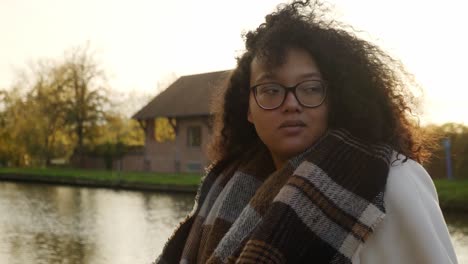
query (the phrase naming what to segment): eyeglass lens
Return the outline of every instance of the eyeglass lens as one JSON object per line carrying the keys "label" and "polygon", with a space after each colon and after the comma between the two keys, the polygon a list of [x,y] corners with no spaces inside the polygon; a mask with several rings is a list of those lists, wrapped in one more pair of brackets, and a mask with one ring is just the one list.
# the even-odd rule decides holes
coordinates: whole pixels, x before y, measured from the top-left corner
{"label": "eyeglass lens", "polygon": [[287,90],[293,90],[295,96],[299,103],[307,107],[315,107],[321,104],[325,97],[325,88],[321,81],[306,81],[300,83],[293,87],[288,88],[276,83],[271,83],[261,84],[255,87],[255,92],[256,100],[260,107],[267,109],[273,109],[278,107],[282,104],[285,99],[287,94]]}

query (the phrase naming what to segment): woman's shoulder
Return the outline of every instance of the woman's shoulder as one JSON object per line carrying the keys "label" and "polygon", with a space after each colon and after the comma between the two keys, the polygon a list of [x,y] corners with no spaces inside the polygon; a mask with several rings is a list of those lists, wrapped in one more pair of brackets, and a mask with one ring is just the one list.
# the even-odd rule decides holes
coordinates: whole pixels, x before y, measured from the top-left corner
{"label": "woman's shoulder", "polygon": [[381,224],[377,226],[373,234],[365,244],[361,252],[357,255],[353,262],[354,263],[457,263],[456,258],[450,238],[442,213],[438,204],[437,192],[429,175],[421,164],[402,155],[394,153],[390,167],[384,198],[386,215]]}
{"label": "woman's shoulder", "polygon": [[400,199],[417,196],[434,199],[438,204],[438,199],[436,189],[430,176],[423,166],[419,163],[401,154],[394,152],[391,161],[387,180],[386,195],[385,195],[388,201],[389,196]]}

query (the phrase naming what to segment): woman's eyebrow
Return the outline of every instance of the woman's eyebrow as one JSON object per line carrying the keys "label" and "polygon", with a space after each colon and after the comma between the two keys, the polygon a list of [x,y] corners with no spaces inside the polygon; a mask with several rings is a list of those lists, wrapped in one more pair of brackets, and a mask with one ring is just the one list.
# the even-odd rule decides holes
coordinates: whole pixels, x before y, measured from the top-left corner
{"label": "woman's eyebrow", "polygon": [[320,73],[316,72],[309,72],[311,73],[306,73],[299,75],[300,80],[301,79],[310,78],[317,78],[321,79],[322,77]]}
{"label": "woman's eyebrow", "polygon": [[[275,74],[271,72],[263,72],[254,81],[255,83],[259,83],[265,81],[275,80]],[[322,78],[321,74],[317,72],[309,72],[301,74],[297,77],[300,79],[305,79],[309,78],[320,79]]]}
{"label": "woman's eyebrow", "polygon": [[274,74],[271,72],[264,72],[260,74],[254,81],[256,83],[262,82],[262,81],[275,79]]}

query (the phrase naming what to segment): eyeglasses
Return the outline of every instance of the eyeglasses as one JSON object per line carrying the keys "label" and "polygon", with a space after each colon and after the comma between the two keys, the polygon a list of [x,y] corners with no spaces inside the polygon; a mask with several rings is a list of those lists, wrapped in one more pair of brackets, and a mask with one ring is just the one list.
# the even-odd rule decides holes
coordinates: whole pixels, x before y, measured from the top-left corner
{"label": "eyeglasses", "polygon": [[300,105],[310,108],[314,108],[320,106],[324,101],[326,97],[326,86],[323,80],[308,80],[299,83],[291,87],[287,87],[277,83],[264,83],[253,86],[250,88],[253,92],[255,100],[259,107],[266,110],[272,110],[280,107],[284,102],[289,91],[291,91]]}

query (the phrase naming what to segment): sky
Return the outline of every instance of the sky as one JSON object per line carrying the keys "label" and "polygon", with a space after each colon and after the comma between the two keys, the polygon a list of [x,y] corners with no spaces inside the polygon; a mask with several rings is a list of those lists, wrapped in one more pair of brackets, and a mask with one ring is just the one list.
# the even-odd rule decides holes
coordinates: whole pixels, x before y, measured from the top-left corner
{"label": "sky", "polygon": [[[105,71],[112,89],[125,93],[144,94],[153,97],[177,76],[229,69],[235,67],[235,59],[244,49],[242,33],[256,28],[277,5],[286,1],[272,0],[181,0],[177,1],[139,0],[0,0],[0,88],[11,87],[17,75],[18,69],[26,69],[29,63],[46,58],[59,58],[68,50],[88,43]],[[466,33],[468,24],[467,3],[461,0],[434,1],[430,0],[328,0],[334,11],[332,17],[351,25],[359,31],[358,35],[376,43],[389,53],[401,61],[423,87],[421,117],[421,123],[463,122],[468,125],[467,89],[468,38]]]}

